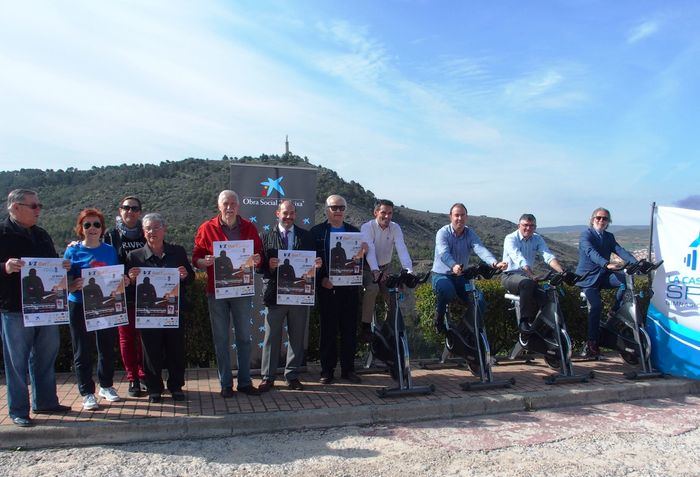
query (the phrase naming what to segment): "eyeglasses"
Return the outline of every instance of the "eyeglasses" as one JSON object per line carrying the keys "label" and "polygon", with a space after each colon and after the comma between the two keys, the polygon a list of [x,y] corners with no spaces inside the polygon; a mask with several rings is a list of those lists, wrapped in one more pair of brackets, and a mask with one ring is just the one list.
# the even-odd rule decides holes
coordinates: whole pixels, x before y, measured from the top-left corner
{"label": "eyeglasses", "polygon": [[21,205],[29,208],[33,210],[39,209],[43,209],[43,204],[39,203],[26,204],[24,203],[18,203],[16,204]]}
{"label": "eyeglasses", "polygon": [[332,211],[335,212],[341,211],[345,211],[346,210],[346,206],[344,205],[331,205],[327,207]]}
{"label": "eyeglasses", "polygon": [[82,227],[86,230],[91,228],[92,227],[97,228],[95,229],[100,229],[102,226],[101,222],[97,221],[95,222],[83,222]]}
{"label": "eyeglasses", "polygon": [[135,206],[123,205],[119,207],[121,208],[119,209],[126,211],[139,212],[141,211],[141,207],[139,206]]}
{"label": "eyeglasses", "polygon": [[609,217],[605,216],[594,216],[594,220],[601,221],[608,221],[610,220]]}
{"label": "eyeglasses", "polygon": [[151,227],[143,227],[144,231],[148,233],[151,233],[159,231],[164,228],[161,226],[155,226]]}
{"label": "eyeglasses", "polygon": [[524,224],[522,223],[518,225],[524,228],[534,228],[537,226],[534,224]]}

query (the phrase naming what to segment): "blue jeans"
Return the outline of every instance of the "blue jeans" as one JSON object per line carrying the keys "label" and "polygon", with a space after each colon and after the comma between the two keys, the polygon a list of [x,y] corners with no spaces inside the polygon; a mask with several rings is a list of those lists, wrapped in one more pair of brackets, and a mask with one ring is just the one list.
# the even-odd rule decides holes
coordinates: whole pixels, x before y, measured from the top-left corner
{"label": "blue jeans", "polygon": [[602,289],[608,289],[617,288],[615,302],[611,311],[616,312],[621,305],[626,287],[624,273],[620,272],[610,272],[602,275],[593,287],[582,289],[585,295],[589,304],[588,327],[588,341],[597,341],[599,337],[599,324],[603,306],[600,291]]}
{"label": "blue jeans", "polygon": [[[437,320],[442,321],[446,312],[447,305],[457,297],[468,306],[464,316],[469,316],[474,302],[472,293],[465,288],[470,284],[465,280],[463,276],[440,274],[432,272],[432,283],[437,299]],[[479,306],[485,309],[485,303],[480,293],[479,302]]]}
{"label": "blue jeans", "polygon": [[233,327],[238,367],[238,388],[244,387],[251,384],[250,367],[252,316],[252,297],[244,297],[221,299],[217,300],[213,295],[209,295],[207,299],[213,339],[215,350],[219,377],[222,388],[232,387],[233,381],[230,354],[231,344],[229,340],[229,331]]}
{"label": "blue jeans", "polygon": [[2,312],[2,339],[7,388],[7,395],[9,414],[11,418],[19,417],[28,418],[30,409],[27,372],[32,386],[32,410],[48,410],[60,404],[56,393],[56,385],[54,365],[59,350],[60,342],[58,326],[24,327],[22,314],[17,312]]}

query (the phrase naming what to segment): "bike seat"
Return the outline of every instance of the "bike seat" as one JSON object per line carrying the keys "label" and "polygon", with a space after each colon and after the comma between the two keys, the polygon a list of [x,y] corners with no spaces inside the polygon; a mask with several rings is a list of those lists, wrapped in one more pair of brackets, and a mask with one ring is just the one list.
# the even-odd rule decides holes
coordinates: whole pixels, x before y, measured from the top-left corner
{"label": "bike seat", "polygon": [[519,295],[509,294],[511,293],[506,293],[504,296],[504,298],[510,300],[510,301],[519,303],[520,299]]}

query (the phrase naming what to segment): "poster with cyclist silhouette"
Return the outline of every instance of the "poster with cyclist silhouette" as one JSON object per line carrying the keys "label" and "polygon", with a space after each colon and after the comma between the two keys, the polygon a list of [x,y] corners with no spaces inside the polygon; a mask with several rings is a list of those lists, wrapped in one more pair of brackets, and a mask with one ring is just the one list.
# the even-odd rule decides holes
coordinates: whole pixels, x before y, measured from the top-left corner
{"label": "poster with cyclist silhouette", "polygon": [[277,305],[314,305],[315,291],[315,280],[316,270],[315,266],[316,254],[314,251],[293,250],[278,250],[279,264],[277,268]]}
{"label": "poster with cyclist silhouette", "polygon": [[221,299],[254,295],[254,266],[253,262],[254,246],[252,240],[236,240],[232,241],[213,241],[213,252],[215,257],[214,270],[215,298]]}
{"label": "poster with cyclist silhouette", "polygon": [[83,282],[82,290],[84,313],[87,331],[93,331],[120,326],[128,323],[126,308],[124,278],[124,265],[114,265],[92,268],[81,269],[81,275]]}
{"label": "poster with cyclist silhouette", "polygon": [[135,318],[135,328],[179,328],[179,301],[180,285],[179,270],[175,268],[142,268],[136,278],[135,305],[136,309]]}
{"label": "poster with cyclist silhouette", "polygon": [[25,327],[44,326],[62,324],[67,324],[69,321],[67,295],[67,273],[63,266],[63,258],[21,258],[25,264],[20,270],[23,320]]}
{"label": "poster with cyclist silhouette", "polygon": [[363,273],[363,257],[361,251],[363,239],[361,233],[357,232],[331,232],[330,237],[329,268],[329,279],[334,286],[351,286],[362,285]]}

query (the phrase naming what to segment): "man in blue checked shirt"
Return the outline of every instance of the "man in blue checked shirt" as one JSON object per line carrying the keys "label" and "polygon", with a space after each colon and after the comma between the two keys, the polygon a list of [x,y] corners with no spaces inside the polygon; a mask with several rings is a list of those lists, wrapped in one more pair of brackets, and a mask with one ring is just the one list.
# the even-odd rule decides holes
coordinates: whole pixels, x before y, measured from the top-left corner
{"label": "man in blue checked shirt", "polygon": [[502,280],[503,287],[510,293],[520,295],[520,303],[521,317],[519,327],[521,332],[526,333],[531,331],[530,324],[535,317],[541,305],[542,297],[538,301],[537,284],[534,278],[533,267],[537,254],[541,255],[544,261],[554,270],[561,273],[563,269],[552,252],[548,248],[543,238],[535,232],[536,226],[536,217],[531,214],[524,214],[519,218],[518,229],[505,237],[504,242],[503,261],[507,263],[507,268]]}
{"label": "man in blue checked shirt", "polygon": [[493,267],[503,270],[507,267],[506,262],[500,262],[488,251],[474,231],[466,226],[468,216],[466,206],[461,203],[455,203],[450,210],[450,223],[437,231],[434,261],[432,271],[432,284],[437,297],[437,311],[435,319],[435,325],[438,332],[445,332],[444,318],[448,303],[458,297],[467,304],[468,308],[474,307],[473,296],[466,291],[467,282],[462,274],[464,269],[468,264],[472,252],[476,253],[483,261]]}

